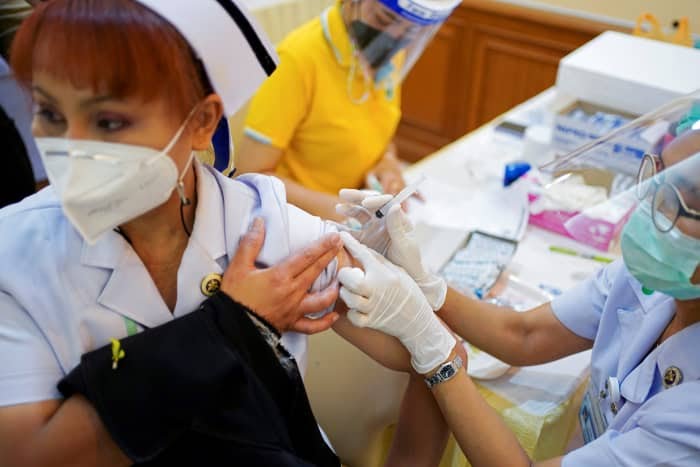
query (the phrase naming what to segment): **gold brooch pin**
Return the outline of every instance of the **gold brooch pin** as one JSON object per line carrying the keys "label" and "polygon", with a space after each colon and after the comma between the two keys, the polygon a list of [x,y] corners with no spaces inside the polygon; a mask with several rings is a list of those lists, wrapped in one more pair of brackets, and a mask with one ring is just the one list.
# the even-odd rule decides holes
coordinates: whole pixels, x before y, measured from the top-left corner
{"label": "gold brooch pin", "polygon": [[682,382],[683,376],[682,372],[679,368],[674,366],[670,366],[665,370],[663,380],[663,385],[665,389],[676,386]]}
{"label": "gold brooch pin", "polygon": [[212,273],[205,276],[202,280],[200,286],[200,290],[205,296],[210,297],[216,293],[220,289],[222,280],[222,275],[217,273]]}

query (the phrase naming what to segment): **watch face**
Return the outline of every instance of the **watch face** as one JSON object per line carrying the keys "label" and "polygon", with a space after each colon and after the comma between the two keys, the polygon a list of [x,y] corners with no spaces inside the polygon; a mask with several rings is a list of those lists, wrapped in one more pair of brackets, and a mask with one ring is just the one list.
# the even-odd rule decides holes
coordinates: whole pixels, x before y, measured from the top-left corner
{"label": "watch face", "polygon": [[455,374],[455,369],[450,365],[451,366],[447,366],[440,369],[440,374],[443,379],[448,378],[449,378]]}

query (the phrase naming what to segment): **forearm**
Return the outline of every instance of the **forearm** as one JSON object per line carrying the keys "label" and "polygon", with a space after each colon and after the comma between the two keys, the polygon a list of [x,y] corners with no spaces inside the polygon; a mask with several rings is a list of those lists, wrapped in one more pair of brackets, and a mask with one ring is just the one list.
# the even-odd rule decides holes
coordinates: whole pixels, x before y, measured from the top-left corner
{"label": "forearm", "polygon": [[346,313],[341,313],[340,317],[333,326],[333,330],[346,340],[356,347],[371,358],[386,368],[397,371],[407,372],[411,371],[410,356],[408,352],[398,339],[378,331],[367,328],[359,328],[353,325],[347,318]]}
{"label": "forearm", "polygon": [[[30,415],[27,411],[27,406],[20,406],[2,409],[6,411],[23,410],[22,417],[16,417],[11,430],[2,433],[3,439],[0,443],[0,465],[9,467],[20,466],[25,467],[40,466],[44,467],[61,466],[99,466],[114,467],[131,465],[132,461],[120,450],[109,435],[92,405],[81,396],[74,396],[64,402],[50,401],[36,404],[37,410]],[[42,418],[41,423],[36,423],[38,418]],[[6,412],[3,417],[13,415]]]}
{"label": "forearm", "polygon": [[517,365],[528,365],[530,357],[527,353],[526,342],[528,333],[523,315],[513,310],[467,297],[449,287],[444,305],[438,312],[439,317],[456,333],[473,345],[510,364]]}
{"label": "forearm", "polygon": [[[409,353],[397,338],[373,329],[354,326],[347,317],[347,307],[342,301],[338,299],[335,310],[341,315],[333,326],[333,330],[347,341],[384,367],[397,371],[408,372],[412,370],[410,362],[411,357]],[[344,248],[338,255],[338,270],[344,267],[360,267]]]}
{"label": "forearm", "polygon": [[399,416],[391,446],[386,460],[385,467],[412,467],[435,466],[439,464],[444,452],[448,438],[449,430],[438,405],[425,383],[422,375],[411,373],[400,409]]}
{"label": "forearm", "polygon": [[507,465],[513,467],[529,467],[531,462],[516,438],[493,408],[489,406],[479,393],[473,381],[469,378],[464,370],[460,370],[454,378],[434,386],[433,393],[448,425],[451,429],[458,444],[473,467],[499,467]]}
{"label": "forearm", "polygon": [[473,345],[512,365],[523,366],[545,363],[591,348],[593,342],[577,335],[562,324],[556,316],[550,303],[546,303],[526,312],[516,312],[510,309],[468,298],[449,288],[445,304],[438,315],[456,332]]}

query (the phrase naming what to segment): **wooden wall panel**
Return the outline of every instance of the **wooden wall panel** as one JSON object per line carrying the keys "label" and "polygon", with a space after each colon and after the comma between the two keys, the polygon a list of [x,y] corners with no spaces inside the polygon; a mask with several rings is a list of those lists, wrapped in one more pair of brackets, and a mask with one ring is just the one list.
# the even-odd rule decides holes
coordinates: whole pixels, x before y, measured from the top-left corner
{"label": "wooden wall panel", "polygon": [[400,134],[411,135],[407,138],[397,137],[396,141],[401,158],[412,161],[432,152],[433,148],[443,146],[450,141],[456,125],[453,111],[456,92],[460,96],[456,98],[462,101],[463,86],[459,86],[459,78],[465,74],[461,70],[461,49],[463,26],[458,19],[441,28],[426,49],[423,55],[410,72],[402,87],[402,107],[403,115],[399,130]]}
{"label": "wooden wall panel", "polygon": [[410,97],[402,102],[402,107],[405,122],[435,132],[445,132],[450,129],[446,118],[449,105],[450,92],[449,85],[449,73],[441,73],[436,71],[450,70],[452,65],[455,61],[454,45],[458,37],[456,27],[450,23],[441,28],[428,46],[420,62],[410,73],[403,86],[403,95]]}
{"label": "wooden wall panel", "polygon": [[469,96],[468,104],[465,108],[466,118],[459,130],[465,133],[496,117],[517,104],[539,93],[554,83],[561,52],[539,46],[524,40],[513,41],[498,34],[498,29],[483,27],[475,31],[470,71],[471,79],[467,80]]}
{"label": "wooden wall panel", "polygon": [[541,11],[491,0],[463,0],[414,67],[403,87],[403,117],[398,130],[396,141],[402,158],[414,162],[474,129],[554,84],[559,60],[604,30],[617,28],[610,25]]}

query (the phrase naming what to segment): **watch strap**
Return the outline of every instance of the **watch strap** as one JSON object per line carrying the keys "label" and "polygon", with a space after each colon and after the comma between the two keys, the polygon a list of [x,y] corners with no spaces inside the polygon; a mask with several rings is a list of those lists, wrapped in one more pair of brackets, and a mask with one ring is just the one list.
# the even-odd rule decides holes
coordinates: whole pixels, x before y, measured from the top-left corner
{"label": "watch strap", "polygon": [[442,364],[433,375],[424,379],[429,389],[440,383],[447,381],[455,376],[460,368],[463,366],[463,359],[457,354],[454,359]]}

